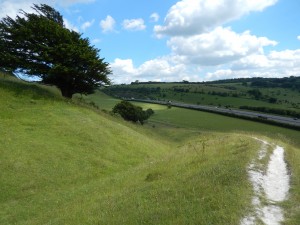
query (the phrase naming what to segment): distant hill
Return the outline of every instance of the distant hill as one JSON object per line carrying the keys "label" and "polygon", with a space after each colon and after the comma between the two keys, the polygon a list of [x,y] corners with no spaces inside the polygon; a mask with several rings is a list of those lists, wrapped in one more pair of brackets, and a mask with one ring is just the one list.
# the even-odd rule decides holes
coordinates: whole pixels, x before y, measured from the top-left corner
{"label": "distant hill", "polygon": [[186,81],[180,82],[172,82],[168,83],[164,82],[134,82],[128,85],[115,85],[102,90],[107,94],[120,98],[131,98],[173,101],[196,104],[208,105],[212,105],[220,107],[241,108],[259,111],[270,112],[276,114],[292,116],[299,116],[300,110],[300,77],[290,77],[286,78],[247,78],[233,79],[205,82],[190,82]]}
{"label": "distant hill", "polygon": [[251,86],[262,87],[279,87],[297,89],[300,91],[300,77],[290,76],[292,77],[276,78],[265,78],[261,77],[245,78],[240,78],[228,79],[212,81],[200,82],[191,82],[187,81],[173,82],[158,82],[154,81],[142,82],[137,81],[135,82],[131,82],[131,84],[165,84],[169,83],[176,84],[216,84],[237,83],[250,83]]}

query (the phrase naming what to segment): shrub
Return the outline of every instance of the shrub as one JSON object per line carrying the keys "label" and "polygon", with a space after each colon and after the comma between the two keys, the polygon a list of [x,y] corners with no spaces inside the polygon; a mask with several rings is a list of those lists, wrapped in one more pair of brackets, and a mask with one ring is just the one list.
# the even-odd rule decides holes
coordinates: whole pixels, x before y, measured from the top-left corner
{"label": "shrub", "polygon": [[128,121],[139,122],[144,125],[144,121],[147,120],[150,116],[154,114],[154,112],[152,109],[148,109],[145,111],[141,108],[143,107],[136,106],[131,103],[127,101],[123,100],[123,101],[115,105],[113,109],[113,113],[116,113],[120,114],[123,119]]}

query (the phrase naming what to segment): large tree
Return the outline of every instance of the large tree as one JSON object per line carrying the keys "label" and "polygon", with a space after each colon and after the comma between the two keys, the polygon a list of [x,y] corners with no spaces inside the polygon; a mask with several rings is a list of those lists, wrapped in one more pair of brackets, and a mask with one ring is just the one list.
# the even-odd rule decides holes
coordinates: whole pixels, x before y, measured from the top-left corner
{"label": "large tree", "polygon": [[88,94],[93,92],[97,87],[110,82],[108,76],[111,72],[108,63],[104,62],[104,58],[100,58],[99,54],[99,50],[92,46],[87,38],[82,38],[80,34],[65,28],[61,14],[51,7],[45,4],[37,5],[32,6],[36,13],[28,13],[24,11],[14,19],[7,16],[0,21],[0,69],[16,73],[20,72],[27,75],[40,77],[43,83],[57,86],[61,91],[62,95],[70,99],[74,93],[79,93]]}

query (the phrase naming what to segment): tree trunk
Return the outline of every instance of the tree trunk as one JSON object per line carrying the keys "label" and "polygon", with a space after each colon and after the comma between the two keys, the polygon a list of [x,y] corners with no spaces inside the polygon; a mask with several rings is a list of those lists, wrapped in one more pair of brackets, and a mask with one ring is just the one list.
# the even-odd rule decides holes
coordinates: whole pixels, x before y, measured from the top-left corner
{"label": "tree trunk", "polygon": [[71,99],[73,94],[74,94],[73,91],[67,88],[62,88],[61,91],[63,97]]}

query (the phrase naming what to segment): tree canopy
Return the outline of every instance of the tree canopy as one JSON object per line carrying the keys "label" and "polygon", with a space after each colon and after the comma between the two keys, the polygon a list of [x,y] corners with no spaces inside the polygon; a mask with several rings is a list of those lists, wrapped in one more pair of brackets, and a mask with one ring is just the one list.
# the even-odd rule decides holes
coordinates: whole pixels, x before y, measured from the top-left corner
{"label": "tree canopy", "polygon": [[148,109],[145,111],[141,108],[143,107],[136,106],[127,101],[124,101],[124,100],[119,103],[115,105],[113,109],[113,113],[116,113],[120,114],[123,119],[129,121],[137,122],[139,121],[142,125],[146,119],[147,120],[150,116],[154,114],[154,112],[152,109]]}
{"label": "tree canopy", "polygon": [[64,26],[62,15],[50,6],[44,4],[38,5],[34,4],[32,8],[35,10],[35,13],[27,13],[21,10],[19,15],[14,19],[7,16],[0,21],[0,69],[14,73],[19,72],[31,76],[37,76],[41,78],[41,82],[57,86],[64,97],[71,98],[74,93],[90,94],[99,86],[110,83],[108,76],[111,72],[108,63],[104,62],[104,58],[100,58],[99,54],[100,50],[91,45],[88,38],[82,38],[80,34],[74,31],[71,31]]}

